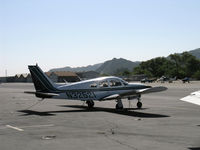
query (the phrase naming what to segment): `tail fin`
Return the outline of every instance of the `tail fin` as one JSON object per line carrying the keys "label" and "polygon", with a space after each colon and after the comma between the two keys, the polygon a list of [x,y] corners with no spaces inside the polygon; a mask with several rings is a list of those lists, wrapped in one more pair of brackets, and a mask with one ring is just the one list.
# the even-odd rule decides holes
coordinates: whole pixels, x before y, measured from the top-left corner
{"label": "tail fin", "polygon": [[40,68],[38,65],[33,65],[35,66],[28,66],[28,67],[30,71],[31,75],[35,88],[37,92],[56,92],[57,90],[55,85],[48,77]]}

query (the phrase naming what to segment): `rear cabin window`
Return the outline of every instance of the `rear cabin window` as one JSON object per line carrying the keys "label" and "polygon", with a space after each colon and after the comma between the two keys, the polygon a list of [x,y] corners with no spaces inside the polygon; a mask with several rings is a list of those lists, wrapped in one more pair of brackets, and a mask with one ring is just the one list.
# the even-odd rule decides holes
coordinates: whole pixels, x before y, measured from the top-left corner
{"label": "rear cabin window", "polygon": [[101,81],[100,83],[99,81],[99,86],[102,87],[108,87],[108,82],[106,81]]}
{"label": "rear cabin window", "polygon": [[110,82],[109,82],[111,87],[122,86],[122,83],[118,80],[110,80]]}
{"label": "rear cabin window", "polygon": [[94,83],[90,85],[90,87],[95,88],[98,86],[97,83]]}

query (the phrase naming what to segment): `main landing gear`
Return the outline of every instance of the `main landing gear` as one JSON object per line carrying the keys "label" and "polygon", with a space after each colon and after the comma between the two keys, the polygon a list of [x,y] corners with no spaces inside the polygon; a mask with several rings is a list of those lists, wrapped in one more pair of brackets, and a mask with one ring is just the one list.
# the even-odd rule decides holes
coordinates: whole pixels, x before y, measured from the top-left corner
{"label": "main landing gear", "polygon": [[[116,110],[122,110],[123,108],[123,104],[121,100],[121,98],[119,98],[115,101],[117,102],[116,106]],[[142,108],[141,95],[138,95],[137,100],[138,100],[137,104],[137,108],[140,109]]]}
{"label": "main landing gear", "polygon": [[[123,104],[121,98],[119,98],[115,101],[117,102],[116,106],[116,110],[122,110],[123,108]],[[88,106],[88,109],[90,109],[94,107],[94,101],[93,100],[90,100],[86,101],[86,102]],[[138,100],[137,104],[137,108],[140,109],[142,108],[141,96],[138,96],[137,99]]]}
{"label": "main landing gear", "polygon": [[139,95],[137,99],[138,99],[137,106],[138,109],[141,109],[142,108],[141,95]]}
{"label": "main landing gear", "polygon": [[94,101],[93,100],[89,100],[85,102],[87,103],[89,109],[93,108],[94,104]]}
{"label": "main landing gear", "polygon": [[118,110],[122,110],[123,109],[123,105],[121,99],[119,99],[121,98],[117,99],[116,109]]}

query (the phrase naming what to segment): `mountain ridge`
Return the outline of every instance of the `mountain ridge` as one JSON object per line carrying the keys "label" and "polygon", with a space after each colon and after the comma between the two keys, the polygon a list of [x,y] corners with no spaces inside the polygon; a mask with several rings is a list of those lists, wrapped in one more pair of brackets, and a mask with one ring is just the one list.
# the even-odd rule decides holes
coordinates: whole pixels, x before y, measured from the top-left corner
{"label": "mountain ridge", "polygon": [[66,71],[77,72],[81,72],[94,71],[102,65],[104,63],[100,63],[92,65],[91,65],[80,67],[73,67],[75,68],[67,66],[66,67],[58,68],[54,68],[49,70],[49,72],[62,71]]}
{"label": "mountain ridge", "polygon": [[103,63],[96,71],[100,73],[101,74],[108,74],[110,75],[117,74],[117,72],[126,71],[124,70],[132,71],[135,67],[139,65],[140,62],[136,61],[138,62],[133,62],[129,60],[127,60],[123,58],[118,58],[120,59],[114,58],[111,60],[109,60]]}
{"label": "mountain ridge", "polygon": [[[59,71],[63,71],[80,72],[95,71],[101,74],[106,74],[111,75],[118,74],[116,73],[122,71],[126,70],[131,71],[141,63],[142,62],[137,61],[133,61],[135,62],[122,58],[113,58],[113,59],[106,61],[105,62],[92,65],[85,66],[81,67],[77,67],[73,68],[68,66],[67,67],[59,68],[55,68],[48,71],[50,72]],[[200,48],[198,48],[193,50],[187,51],[185,52],[188,52],[197,58],[200,59]]]}
{"label": "mountain ridge", "polygon": [[80,72],[95,71],[101,74],[113,75],[118,72],[121,71],[127,70],[132,71],[134,67],[138,66],[140,62],[139,61],[135,62],[130,61],[123,58],[114,58],[111,60],[106,61],[103,63],[99,63],[94,65],[90,65],[82,67],[77,67],[73,68],[68,66],[67,67],[59,68],[50,69],[49,72],[61,71],[65,71]]}
{"label": "mountain ridge", "polygon": [[200,59],[200,48],[196,48],[196,49],[188,51],[188,52],[197,58]]}

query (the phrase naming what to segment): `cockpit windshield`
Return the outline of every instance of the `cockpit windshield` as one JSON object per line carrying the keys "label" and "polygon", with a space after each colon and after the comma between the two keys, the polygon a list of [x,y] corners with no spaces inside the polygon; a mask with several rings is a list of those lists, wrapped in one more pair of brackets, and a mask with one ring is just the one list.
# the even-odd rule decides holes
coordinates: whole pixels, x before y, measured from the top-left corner
{"label": "cockpit windshield", "polygon": [[121,80],[124,85],[128,85],[128,82],[127,82],[123,80]]}

